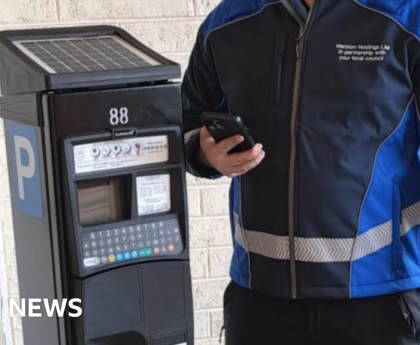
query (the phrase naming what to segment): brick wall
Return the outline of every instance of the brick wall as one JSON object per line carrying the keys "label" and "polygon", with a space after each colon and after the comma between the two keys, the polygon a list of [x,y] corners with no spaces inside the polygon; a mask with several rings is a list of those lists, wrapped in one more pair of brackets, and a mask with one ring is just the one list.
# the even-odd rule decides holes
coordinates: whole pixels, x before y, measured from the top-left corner
{"label": "brick wall", "polygon": [[[119,26],[127,30],[141,41],[169,58],[179,62],[185,68],[199,26],[206,15],[220,0],[0,0],[0,30],[26,28],[107,24]],[[221,307],[223,292],[228,280],[228,268],[231,252],[231,240],[228,222],[227,209],[228,178],[213,182],[188,177],[189,189],[191,253],[197,345],[217,345],[222,320]],[[3,301],[9,298],[19,298],[18,291],[17,271],[10,211],[10,201],[5,154],[3,128],[0,123],[0,291]],[[1,317],[7,345],[23,345],[19,318],[10,319],[4,303]]]}

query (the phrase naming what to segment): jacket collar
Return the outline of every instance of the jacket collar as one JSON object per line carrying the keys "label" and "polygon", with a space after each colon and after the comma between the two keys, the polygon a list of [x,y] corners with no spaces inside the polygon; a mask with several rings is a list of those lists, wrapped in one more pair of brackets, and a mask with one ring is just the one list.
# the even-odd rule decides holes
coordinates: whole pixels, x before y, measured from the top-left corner
{"label": "jacket collar", "polygon": [[298,22],[302,27],[304,25],[308,17],[309,12],[306,8],[302,2],[302,0],[281,0],[281,2],[289,12]]}

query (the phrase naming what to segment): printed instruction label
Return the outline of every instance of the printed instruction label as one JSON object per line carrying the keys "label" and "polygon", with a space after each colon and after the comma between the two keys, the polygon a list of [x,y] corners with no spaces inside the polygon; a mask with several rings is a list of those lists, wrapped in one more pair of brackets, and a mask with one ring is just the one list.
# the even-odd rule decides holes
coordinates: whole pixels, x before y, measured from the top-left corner
{"label": "printed instruction label", "polygon": [[171,197],[170,174],[163,174],[161,175],[154,175],[137,177],[136,179],[137,189],[138,216],[160,213],[171,211]]}
{"label": "printed instruction label", "polygon": [[134,138],[114,140],[77,145],[73,147],[74,160],[75,170],[76,174],[96,172],[107,170],[112,170],[158,163],[167,162],[169,158],[169,144],[167,135],[160,135],[158,136],[138,137]]}
{"label": "printed instruction label", "polygon": [[391,48],[391,46],[386,44],[374,45],[369,44],[365,45],[364,44],[354,45],[345,44],[337,43],[336,47],[338,54],[339,61],[344,61],[367,62],[379,62],[384,60]]}

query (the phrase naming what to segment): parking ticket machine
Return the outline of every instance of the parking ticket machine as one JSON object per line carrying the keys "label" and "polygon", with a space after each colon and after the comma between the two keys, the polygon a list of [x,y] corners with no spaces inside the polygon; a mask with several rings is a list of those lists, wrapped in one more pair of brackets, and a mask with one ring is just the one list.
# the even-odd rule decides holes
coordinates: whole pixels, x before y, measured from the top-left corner
{"label": "parking ticket machine", "polygon": [[41,298],[49,301],[80,298],[83,316],[72,318],[68,315],[36,318],[23,317],[24,345],[193,345],[192,295],[189,262],[186,189],[181,112],[180,84],[170,80],[180,77],[180,67],[149,49],[119,28],[103,26],[22,31],[8,31],[0,33],[0,47],[1,115],[4,120],[20,291],[21,298]]}

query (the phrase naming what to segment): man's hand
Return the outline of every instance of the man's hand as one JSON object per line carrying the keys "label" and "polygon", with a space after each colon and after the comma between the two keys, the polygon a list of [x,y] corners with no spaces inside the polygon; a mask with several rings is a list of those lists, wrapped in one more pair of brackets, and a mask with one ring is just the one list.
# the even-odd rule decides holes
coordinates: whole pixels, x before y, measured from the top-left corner
{"label": "man's hand", "polygon": [[265,156],[265,151],[262,150],[262,144],[257,144],[251,149],[243,152],[228,154],[229,151],[245,139],[239,135],[230,137],[218,143],[215,142],[205,126],[203,126],[200,133],[200,148],[198,153],[198,157],[202,164],[206,165],[215,169],[224,175],[232,178],[246,173],[260,164]]}

